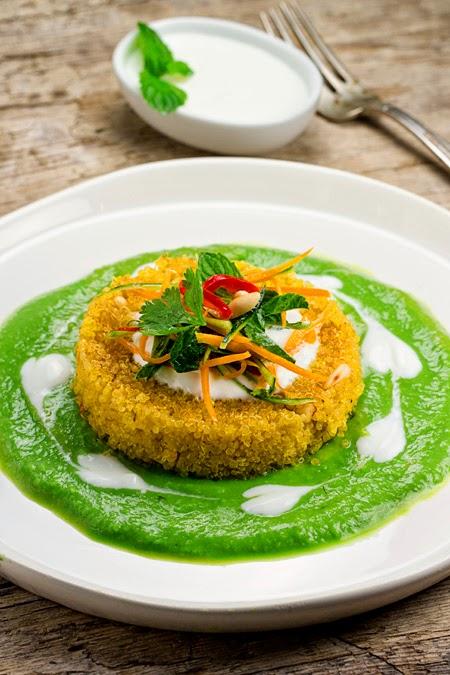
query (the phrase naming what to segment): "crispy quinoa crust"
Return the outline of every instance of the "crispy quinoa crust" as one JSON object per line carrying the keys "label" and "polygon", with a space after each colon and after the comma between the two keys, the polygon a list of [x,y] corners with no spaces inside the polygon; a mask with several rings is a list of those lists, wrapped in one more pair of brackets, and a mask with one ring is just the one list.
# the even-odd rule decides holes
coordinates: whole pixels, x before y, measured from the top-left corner
{"label": "crispy quinoa crust", "polygon": [[[201,400],[153,381],[137,381],[134,376],[138,368],[127,350],[121,345],[106,337],[107,333],[128,322],[144,301],[137,291],[103,293],[92,301],[82,323],[76,355],[77,364],[74,391],[82,413],[93,428],[111,447],[143,462],[156,463],[168,470],[210,478],[239,477],[265,473],[272,469],[297,463],[308,451],[316,451],[329,439],[345,431],[348,419],[363,389],[357,333],[335,302],[324,299],[312,300],[306,315],[313,320],[330,301],[326,320],[321,330],[319,352],[310,370],[327,375],[343,362],[351,368],[351,375],[329,389],[300,377],[285,391],[288,396],[314,398],[316,403],[290,408],[256,400],[220,400],[215,402],[218,422],[211,422]],[[114,280],[112,286],[133,281],[163,281],[167,284],[179,279],[186,267],[195,264],[187,258],[175,259],[166,257],[158,260],[158,269],[144,268],[136,278],[121,277]],[[293,275],[285,274],[279,278],[291,287],[306,285]],[[245,263],[240,263],[241,270],[254,269]]]}

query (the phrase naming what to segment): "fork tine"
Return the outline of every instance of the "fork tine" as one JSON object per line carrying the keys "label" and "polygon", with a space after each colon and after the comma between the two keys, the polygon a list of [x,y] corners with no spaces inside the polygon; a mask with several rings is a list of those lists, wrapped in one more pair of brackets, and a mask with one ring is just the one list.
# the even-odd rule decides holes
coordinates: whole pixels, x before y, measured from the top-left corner
{"label": "fork tine", "polygon": [[277,37],[276,33],[269,18],[268,14],[264,11],[262,11],[259,16],[264,29],[267,33],[275,37]]}
{"label": "fork tine", "polygon": [[357,81],[354,77],[334,52],[326,43],[315,27],[312,21],[306,12],[300,7],[298,0],[293,0],[291,3],[291,7],[317,46],[342,78],[348,82],[353,82]]}
{"label": "fork tine", "polygon": [[270,9],[269,13],[273,23],[279,32],[279,33],[283,40],[295,46],[294,42],[289,32],[289,29],[282,15],[274,9]]}
{"label": "fork tine", "polygon": [[321,72],[324,78],[330,87],[337,92],[342,89],[343,81],[337,76],[332,68],[328,63],[294,14],[292,8],[285,2],[280,3],[280,9],[283,15],[283,18],[290,28],[302,46]]}

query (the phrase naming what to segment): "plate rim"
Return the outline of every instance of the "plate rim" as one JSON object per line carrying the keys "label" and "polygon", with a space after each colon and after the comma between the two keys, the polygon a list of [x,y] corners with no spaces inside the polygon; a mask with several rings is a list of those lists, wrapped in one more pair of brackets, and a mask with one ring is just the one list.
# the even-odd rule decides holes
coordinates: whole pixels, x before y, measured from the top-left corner
{"label": "plate rim", "polygon": [[341,176],[362,184],[369,184],[376,188],[385,190],[397,195],[414,199],[448,218],[450,223],[450,213],[448,209],[424,197],[413,192],[385,182],[378,179],[340,169],[292,160],[271,159],[233,156],[228,157],[212,156],[204,157],[191,157],[140,163],[88,178],[33,201],[0,216],[0,230],[9,225],[9,221],[32,212],[62,197],[69,196],[92,186],[106,182],[113,177],[121,177],[125,175],[153,170],[157,167],[192,165],[197,164],[238,164],[276,166],[288,166],[314,173],[322,173],[332,176]]}

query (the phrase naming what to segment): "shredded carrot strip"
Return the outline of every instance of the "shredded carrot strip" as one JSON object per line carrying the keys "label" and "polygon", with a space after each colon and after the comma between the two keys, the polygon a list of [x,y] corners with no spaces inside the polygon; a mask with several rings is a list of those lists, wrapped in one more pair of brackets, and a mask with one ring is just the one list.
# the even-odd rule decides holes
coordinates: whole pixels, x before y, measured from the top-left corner
{"label": "shredded carrot strip", "polygon": [[147,336],[143,335],[139,341],[139,351],[142,358],[150,364],[154,365],[158,365],[166,362],[170,360],[170,354],[166,354],[160,357],[153,357],[146,351]]}
{"label": "shredded carrot strip", "polygon": [[271,279],[275,276],[284,272],[290,268],[294,265],[298,263],[303,259],[310,254],[313,249],[311,248],[306,251],[302,253],[290,260],[268,269],[261,272],[259,271],[246,275],[246,279],[254,283],[262,282]]}
{"label": "shredded carrot strip", "polygon": [[145,356],[145,360],[150,364],[154,365],[158,365],[166,362],[170,360],[170,354],[166,354],[166,355],[159,357],[152,357],[148,355]]}
{"label": "shredded carrot strip", "polygon": [[123,338],[118,338],[116,341],[123,346],[128,349],[131,353],[136,354],[141,356],[140,349],[133,343]]}
{"label": "shredded carrot strip", "polygon": [[291,354],[296,351],[302,342],[314,342],[316,335],[315,329],[321,327],[330,308],[330,304],[328,303],[322,312],[318,315],[316,319],[310,322],[309,327],[303,330],[293,330],[285,345],[285,351]]}
{"label": "shredded carrot strip", "polygon": [[232,354],[221,357],[216,358],[205,361],[204,364],[209,367],[213,367],[221,365],[224,365],[244,360],[250,358],[251,356],[250,352],[247,351],[239,354]]}
{"label": "shredded carrot strip", "polygon": [[[219,347],[223,340],[223,336],[203,333],[196,333],[197,342],[201,344],[206,344],[215,347]],[[245,353],[246,349],[236,343],[234,339],[229,343],[227,345],[227,350],[233,352],[240,354]]]}
{"label": "shredded carrot strip", "polygon": [[323,376],[304,369],[289,361],[279,356],[260,346],[253,343],[247,338],[238,335],[233,339],[238,343],[247,346],[249,350],[271,362],[284,367],[288,370],[309,379],[319,382],[324,382],[326,378]]}
{"label": "shredded carrot strip", "polygon": [[241,375],[243,374],[247,367],[249,361],[243,360],[240,362],[240,366],[239,369],[235,370],[231,370],[227,373],[222,375],[225,379],[235,379]]}
{"label": "shredded carrot strip", "polygon": [[305,331],[303,330],[293,330],[286,343],[284,347],[285,351],[291,354],[292,353],[297,350],[298,346],[302,343],[304,339],[304,335]]}
{"label": "shredded carrot strip", "polygon": [[200,367],[200,375],[202,390],[202,396],[205,407],[212,421],[216,422],[217,418],[213,402],[211,398],[210,391],[209,368],[207,365],[203,364]]}
{"label": "shredded carrot strip", "polygon": [[[254,344],[249,339],[242,336],[236,335],[233,339],[226,347],[231,351],[238,351],[242,352],[242,346],[244,346],[250,351],[260,356],[266,360],[280,365],[297,374],[312,380],[320,382],[324,382],[326,378],[323,376],[304,369],[289,361],[275,354],[264,348]],[[212,346],[219,346],[222,337],[208,334],[196,333],[197,341],[202,344],[208,344]]]}
{"label": "shredded carrot strip", "polygon": [[296,351],[303,342],[307,342],[311,343],[315,341],[316,337],[316,333],[313,328],[308,330],[296,330],[292,332],[285,345],[285,351],[291,354]]}
{"label": "shredded carrot strip", "polygon": [[331,293],[327,290],[313,287],[306,287],[284,286],[283,284],[283,293],[292,292],[301,295],[305,297],[329,297]]}
{"label": "shredded carrot strip", "polygon": [[139,340],[139,347],[142,357],[145,359],[147,356],[146,346],[147,342],[147,336],[143,335],[142,335]]}
{"label": "shredded carrot strip", "polygon": [[118,338],[116,341],[120,344],[126,348],[133,354],[138,355],[150,364],[154,365],[158,365],[162,363],[167,362],[170,358],[170,354],[167,354],[161,357],[151,357],[147,352],[142,350],[141,345],[143,341],[147,339],[146,336],[142,336],[140,340],[140,346],[138,347],[133,343],[123,338]]}

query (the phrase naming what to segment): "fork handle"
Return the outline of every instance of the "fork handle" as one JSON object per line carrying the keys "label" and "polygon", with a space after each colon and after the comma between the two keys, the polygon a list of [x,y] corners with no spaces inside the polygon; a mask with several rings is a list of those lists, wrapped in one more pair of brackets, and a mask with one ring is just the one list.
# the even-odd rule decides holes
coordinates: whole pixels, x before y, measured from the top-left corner
{"label": "fork handle", "polygon": [[395,120],[408,130],[430,150],[440,161],[445,167],[450,172],[450,144],[440,135],[432,131],[406,112],[395,106],[389,103],[380,101],[374,101],[363,111],[368,114],[375,113],[381,113],[386,115]]}

